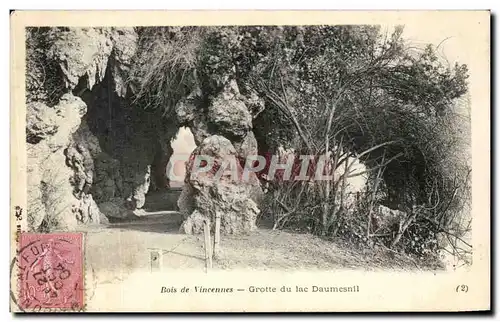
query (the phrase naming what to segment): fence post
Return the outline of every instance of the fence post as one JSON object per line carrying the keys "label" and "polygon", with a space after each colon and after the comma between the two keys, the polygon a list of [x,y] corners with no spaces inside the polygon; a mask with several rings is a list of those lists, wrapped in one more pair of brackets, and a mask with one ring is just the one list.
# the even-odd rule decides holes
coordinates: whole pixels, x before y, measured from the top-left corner
{"label": "fence post", "polygon": [[220,231],[221,217],[219,212],[216,212],[215,230],[214,237],[214,250],[213,248],[214,257],[217,258],[220,253]]}
{"label": "fence post", "polygon": [[149,249],[150,257],[150,271],[153,272],[157,272],[162,270],[163,260],[163,252],[161,249],[151,248]]}
{"label": "fence post", "polygon": [[212,268],[212,248],[210,240],[210,226],[209,221],[207,218],[204,222],[204,227],[205,255],[205,260],[206,270],[208,273],[208,270]]}

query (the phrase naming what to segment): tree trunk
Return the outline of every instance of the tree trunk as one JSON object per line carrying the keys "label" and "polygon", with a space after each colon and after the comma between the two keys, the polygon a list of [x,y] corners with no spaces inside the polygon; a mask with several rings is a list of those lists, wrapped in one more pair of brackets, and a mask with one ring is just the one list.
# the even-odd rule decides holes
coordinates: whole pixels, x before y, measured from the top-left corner
{"label": "tree trunk", "polygon": [[[330,188],[330,184],[329,180],[325,180],[325,191],[323,203],[322,225],[322,235],[326,235],[329,227],[329,213],[330,209],[329,208]],[[326,140],[325,155],[329,156],[329,145],[328,133],[326,136]],[[328,160],[325,166],[328,174],[329,157],[328,157],[327,160]],[[326,131],[329,132],[329,130]]]}
{"label": "tree trunk", "polygon": [[[379,184],[381,180],[382,171],[382,167],[381,166],[378,170],[377,177],[376,175],[374,187],[371,198],[370,203],[368,214],[368,219],[366,237],[369,238],[370,236],[372,217],[373,208]],[[384,164],[385,158],[385,149],[384,152],[382,159],[382,164]]]}

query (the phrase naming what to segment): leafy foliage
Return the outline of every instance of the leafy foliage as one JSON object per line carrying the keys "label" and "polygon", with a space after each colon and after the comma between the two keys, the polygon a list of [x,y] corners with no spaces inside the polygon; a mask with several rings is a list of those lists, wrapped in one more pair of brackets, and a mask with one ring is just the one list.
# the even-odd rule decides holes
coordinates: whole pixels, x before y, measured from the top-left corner
{"label": "leafy foliage", "polygon": [[[468,172],[467,157],[455,158],[461,151],[456,147],[463,134],[453,130],[461,123],[455,110],[457,100],[467,92],[467,66],[456,64],[452,69],[439,58],[431,45],[420,51],[410,49],[402,37],[403,29],[398,27],[390,36],[382,35],[376,26],[319,26],[311,27],[270,28],[262,44],[252,42],[249,57],[241,60],[252,62],[240,82],[264,79],[264,86],[256,86],[264,96],[275,97],[268,102],[268,109],[256,121],[256,131],[264,141],[273,140],[268,146],[284,146],[302,150],[306,142],[296,143],[297,132],[289,121],[295,117],[304,129],[307,138],[316,153],[322,153],[325,147],[324,136],[330,111],[334,123],[329,144],[333,146],[340,144],[355,156],[370,148],[388,142],[392,144],[365,155],[361,160],[371,168],[383,167],[382,176],[384,183],[381,188],[386,200],[381,201],[410,213],[416,204],[425,208],[411,223],[405,235],[405,248],[417,253],[436,244],[435,236],[464,205],[456,201],[465,199],[468,192],[467,176]],[[288,107],[288,114],[276,106],[274,100]],[[261,60],[252,53],[267,50]],[[315,213],[311,206],[307,214]],[[337,196],[333,200],[327,201],[333,205]],[[387,165],[383,160],[391,160]],[[307,199],[312,201],[310,193]]]}
{"label": "leafy foliage", "polygon": [[45,102],[49,107],[55,105],[64,92],[65,87],[59,66],[52,60],[47,58],[47,54],[48,50],[51,45],[54,34],[57,33],[58,28],[42,27],[29,27],[25,29],[26,39],[26,99],[27,103],[35,101]]}
{"label": "leafy foliage", "polygon": [[[451,65],[439,58],[433,45],[417,50],[404,40],[402,27],[396,27],[392,33],[382,32],[379,26],[216,26],[218,27],[139,28],[140,48],[131,83],[139,83],[136,97],[143,107],[163,108],[167,114],[179,99],[199,89],[203,102],[214,97],[230,79],[235,79],[242,95],[256,93],[266,100],[266,108],[253,123],[260,152],[272,152],[282,147],[319,155],[331,151],[338,155],[357,157],[368,167],[371,185],[364,201],[360,200],[356,210],[359,216],[348,219],[342,204],[344,190],[338,182],[327,188],[281,183],[271,188],[270,208],[279,218],[279,227],[304,225],[311,231],[346,235],[346,229],[356,236],[364,236],[363,230],[372,211],[375,194],[377,201],[408,212],[407,226],[401,236],[403,248],[420,254],[420,250],[434,247],[437,233],[456,222],[454,215],[463,208],[468,197],[468,155],[461,155],[457,148],[463,134],[456,130],[465,121],[459,117],[455,108],[467,91],[468,66],[459,64]],[[333,227],[321,227],[321,214],[332,211]],[[418,217],[414,212],[415,206],[419,207]]]}

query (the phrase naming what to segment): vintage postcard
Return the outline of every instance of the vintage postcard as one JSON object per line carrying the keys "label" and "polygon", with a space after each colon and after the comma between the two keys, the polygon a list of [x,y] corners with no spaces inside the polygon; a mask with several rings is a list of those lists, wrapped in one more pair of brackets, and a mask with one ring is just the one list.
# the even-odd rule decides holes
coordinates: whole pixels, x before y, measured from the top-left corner
{"label": "vintage postcard", "polygon": [[490,11],[21,11],[11,13],[11,205],[10,310],[14,312],[336,312],[459,311],[490,310]]}

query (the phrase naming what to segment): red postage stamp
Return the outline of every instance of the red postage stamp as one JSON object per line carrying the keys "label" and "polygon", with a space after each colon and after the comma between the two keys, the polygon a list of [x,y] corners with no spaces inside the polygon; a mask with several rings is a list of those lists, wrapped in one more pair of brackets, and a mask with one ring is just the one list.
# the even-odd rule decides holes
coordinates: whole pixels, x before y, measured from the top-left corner
{"label": "red postage stamp", "polygon": [[83,233],[59,233],[43,234],[21,233],[18,260],[19,306],[23,309],[41,310],[46,309],[71,309],[78,310],[83,308],[84,302],[83,249]]}

